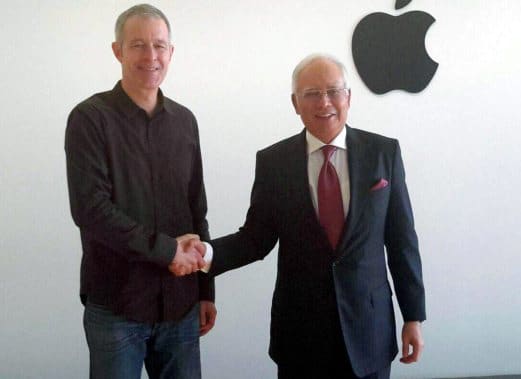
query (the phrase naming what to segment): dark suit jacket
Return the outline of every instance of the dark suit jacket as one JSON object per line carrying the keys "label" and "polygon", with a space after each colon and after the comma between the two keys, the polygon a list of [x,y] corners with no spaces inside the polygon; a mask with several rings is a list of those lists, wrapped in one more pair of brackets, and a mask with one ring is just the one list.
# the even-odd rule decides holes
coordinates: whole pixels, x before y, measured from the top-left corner
{"label": "dark suit jacket", "polygon": [[[347,144],[351,199],[343,235],[335,251],[330,246],[326,235],[319,222],[312,204],[308,182],[305,131],[258,152],[257,156],[255,180],[245,224],[237,233],[211,241],[214,254],[210,275],[216,275],[263,258],[279,243],[277,276],[272,305],[270,356],[278,365],[314,358],[336,333],[342,335],[353,370],[359,376],[365,376],[389,364],[398,353],[391,288],[387,277],[384,247],[387,251],[387,260],[404,321],[423,321],[425,317],[425,304],[419,250],[398,141],[371,133],[347,127]],[[388,181],[388,185],[378,190],[370,190],[382,178]]]}

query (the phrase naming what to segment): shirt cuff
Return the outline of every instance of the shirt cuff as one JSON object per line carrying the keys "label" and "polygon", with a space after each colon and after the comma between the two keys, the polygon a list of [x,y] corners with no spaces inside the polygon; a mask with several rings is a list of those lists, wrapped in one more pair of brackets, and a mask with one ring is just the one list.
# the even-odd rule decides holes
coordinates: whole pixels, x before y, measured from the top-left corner
{"label": "shirt cuff", "polygon": [[208,273],[211,267],[211,265],[213,257],[213,250],[212,246],[208,243],[207,242],[203,242],[206,247],[206,251],[205,254],[203,258],[205,262],[205,266],[202,268],[200,270],[205,273]]}

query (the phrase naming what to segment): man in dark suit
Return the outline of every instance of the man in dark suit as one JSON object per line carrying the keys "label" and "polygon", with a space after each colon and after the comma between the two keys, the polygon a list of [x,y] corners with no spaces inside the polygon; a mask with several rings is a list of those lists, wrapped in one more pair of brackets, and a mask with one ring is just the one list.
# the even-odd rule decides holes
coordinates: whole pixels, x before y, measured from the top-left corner
{"label": "man in dark suit", "polygon": [[304,131],[258,152],[255,177],[250,206],[244,226],[237,233],[210,241],[214,251],[207,249],[205,259],[212,259],[209,274],[214,276],[264,258],[279,243],[277,276],[272,305],[270,355],[277,364],[279,378],[389,378],[390,366],[398,351],[391,288],[387,275],[384,247],[387,251],[387,261],[404,321],[402,333],[402,363],[418,361],[423,345],[420,324],[425,318],[425,305],[420,256],[400,150],[397,140],[349,127],[346,123],[351,94],[347,85],[344,65],[331,56],[313,55],[304,59],[294,70],[292,101],[305,126]]}

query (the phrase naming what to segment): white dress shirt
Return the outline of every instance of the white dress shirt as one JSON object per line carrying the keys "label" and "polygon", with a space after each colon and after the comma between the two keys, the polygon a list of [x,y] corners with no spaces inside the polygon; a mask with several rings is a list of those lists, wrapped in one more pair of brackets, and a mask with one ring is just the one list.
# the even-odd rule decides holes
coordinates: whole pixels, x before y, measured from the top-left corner
{"label": "white dress shirt", "polygon": [[[343,204],[344,216],[346,218],[349,208],[350,195],[349,182],[349,175],[347,158],[346,135],[345,126],[334,140],[328,144],[337,147],[336,151],[331,155],[330,161],[335,168],[340,184]],[[308,157],[308,176],[310,192],[314,208],[318,217],[318,197],[317,193],[318,183],[318,179],[320,171],[324,162],[324,157],[321,149],[325,144],[306,130],[307,151]]]}

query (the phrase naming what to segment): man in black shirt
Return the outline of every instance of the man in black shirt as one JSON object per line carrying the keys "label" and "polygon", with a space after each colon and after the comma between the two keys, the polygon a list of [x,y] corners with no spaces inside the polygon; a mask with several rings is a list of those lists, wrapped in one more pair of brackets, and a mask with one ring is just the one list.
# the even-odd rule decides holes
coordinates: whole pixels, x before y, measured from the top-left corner
{"label": "man in black shirt", "polygon": [[111,91],[96,94],[75,107],[69,115],[65,139],[68,182],[72,217],[80,229],[83,252],[81,267],[80,297],[85,306],[84,325],[90,353],[91,378],[140,378],[143,364],[151,378],[201,378],[199,336],[208,332],[215,323],[214,283],[206,274],[199,272],[176,278],[172,273],[180,267],[190,267],[193,272],[204,265],[203,258],[185,241],[195,234],[208,241],[207,208],[197,123],[192,113],[186,108],[165,97],[159,88],[166,74],[173,51],[168,20],[160,10],[145,4],[132,7],[120,15],[116,23],[116,40],[113,44],[113,52],[122,65],[122,78]]}

